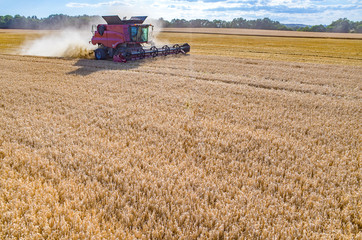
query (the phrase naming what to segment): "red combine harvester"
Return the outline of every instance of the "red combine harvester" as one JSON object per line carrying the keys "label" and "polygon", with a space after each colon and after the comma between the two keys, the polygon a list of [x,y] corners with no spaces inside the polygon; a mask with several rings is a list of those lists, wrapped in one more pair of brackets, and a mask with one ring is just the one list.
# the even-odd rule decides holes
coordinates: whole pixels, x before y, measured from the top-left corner
{"label": "red combine harvester", "polygon": [[[114,61],[119,62],[126,62],[130,60],[141,59],[148,57],[155,57],[159,55],[165,56],[171,54],[176,54],[183,53],[185,54],[190,51],[190,45],[186,43],[181,45],[175,44],[171,47],[167,45],[160,48],[156,47],[149,39],[149,36],[154,27],[150,24],[142,24],[148,16],[140,16],[132,17],[128,20],[124,19],[122,20],[116,15],[111,16],[103,16],[103,18],[108,24],[99,24],[96,29],[92,28],[93,36],[91,40],[93,45],[98,45],[98,47],[95,51],[95,58],[98,60],[109,58],[113,58]],[[145,44],[151,44],[151,46],[147,48],[143,46]]]}

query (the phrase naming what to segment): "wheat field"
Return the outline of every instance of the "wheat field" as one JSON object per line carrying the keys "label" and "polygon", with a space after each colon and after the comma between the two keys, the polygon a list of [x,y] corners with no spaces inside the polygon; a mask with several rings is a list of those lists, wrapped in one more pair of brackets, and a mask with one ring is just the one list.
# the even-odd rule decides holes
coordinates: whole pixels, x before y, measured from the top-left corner
{"label": "wheat field", "polygon": [[[362,239],[361,143],[361,90],[362,62],[359,41],[344,45],[342,39],[331,42],[333,49],[323,55],[306,58],[287,57],[266,59],[263,41],[273,46],[269,52],[278,49],[274,40],[256,37],[248,57],[239,51],[245,42],[239,41],[234,54],[225,54],[220,50],[210,55],[202,46],[202,41],[207,42],[210,49],[219,49],[219,36],[210,39],[210,35],[185,34],[181,40],[187,39],[191,46],[190,55],[161,57],[123,64],[110,61],[22,56],[0,52],[0,239]],[[173,42],[180,33],[160,33],[160,40]],[[349,58],[340,48],[350,51]]]}
{"label": "wheat field", "polygon": [[[313,37],[302,38],[288,37],[284,35],[277,37],[280,31],[276,31],[275,36],[247,36],[238,35],[238,31],[233,31],[226,34],[207,34],[180,32],[170,33],[172,32],[161,32],[157,37],[166,42],[192,42],[192,53],[200,55],[227,56],[231,57],[292,62],[304,62],[328,64],[336,64],[362,66],[362,40],[354,39],[320,38]],[[340,35],[341,38],[347,34],[333,34]],[[254,33],[257,30],[251,30],[250,34]],[[219,32],[219,29],[215,29],[215,32]]]}
{"label": "wheat field", "polygon": [[271,37],[301,38],[306,39],[311,38],[334,39],[349,39],[362,40],[362,33],[352,33],[354,34],[346,33],[322,32],[311,32],[295,31],[273,30],[253,29],[231,28],[165,28],[160,31],[166,33],[191,33],[196,34],[200,33],[205,34],[230,35],[246,36]]}

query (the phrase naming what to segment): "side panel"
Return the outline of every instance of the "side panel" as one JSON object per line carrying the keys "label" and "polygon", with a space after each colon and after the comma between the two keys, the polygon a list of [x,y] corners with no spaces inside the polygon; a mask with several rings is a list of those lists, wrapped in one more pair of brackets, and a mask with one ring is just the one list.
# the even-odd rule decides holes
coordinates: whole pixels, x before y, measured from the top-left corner
{"label": "side panel", "polygon": [[127,25],[123,25],[123,32],[125,37],[125,41],[128,42],[130,42],[130,32],[129,27],[131,26]]}
{"label": "side panel", "polygon": [[104,35],[104,33],[102,37],[97,30],[96,32],[95,30],[95,33],[91,40],[91,41],[93,45],[100,44],[107,45],[107,40]]}
{"label": "side panel", "polygon": [[106,29],[101,37],[98,31],[97,30],[91,40],[92,44],[96,45],[97,44],[102,44],[107,47],[114,48],[119,44],[127,41],[128,31],[123,31],[125,30],[125,28],[128,30],[128,27],[123,25],[106,25]]}
{"label": "side panel", "polygon": [[125,41],[124,36],[125,35],[118,32],[111,31],[107,31],[106,33],[107,41],[107,47],[115,48],[119,43],[124,43]]}

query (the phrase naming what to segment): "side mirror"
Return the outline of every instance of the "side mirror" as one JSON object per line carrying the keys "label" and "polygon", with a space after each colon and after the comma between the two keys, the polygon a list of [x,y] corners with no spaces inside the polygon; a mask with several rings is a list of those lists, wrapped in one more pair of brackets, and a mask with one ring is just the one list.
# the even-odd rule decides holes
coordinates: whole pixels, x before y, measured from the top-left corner
{"label": "side mirror", "polygon": [[94,24],[93,23],[91,30],[92,34],[94,35],[97,28],[98,27]]}

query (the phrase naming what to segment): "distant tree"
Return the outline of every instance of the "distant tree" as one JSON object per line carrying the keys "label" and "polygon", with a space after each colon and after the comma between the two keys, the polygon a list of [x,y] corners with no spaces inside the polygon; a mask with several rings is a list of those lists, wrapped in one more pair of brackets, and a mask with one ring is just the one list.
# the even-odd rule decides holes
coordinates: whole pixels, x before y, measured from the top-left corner
{"label": "distant tree", "polygon": [[163,27],[167,27],[166,28],[170,26],[170,22],[166,20],[162,19],[164,18],[159,18],[158,20],[159,24]]}
{"label": "distant tree", "polygon": [[332,22],[328,27],[327,25],[327,31],[332,32],[346,33],[350,32],[351,26],[351,21],[346,18],[341,18],[337,20]]}
{"label": "distant tree", "polygon": [[362,23],[358,25],[357,25],[355,29],[355,32],[358,33],[362,33]]}
{"label": "distant tree", "polygon": [[190,27],[197,28],[207,27],[210,26],[210,21],[205,19],[197,19],[193,20],[190,20]]}
{"label": "distant tree", "polygon": [[213,20],[212,23],[213,24],[215,28],[220,28],[224,26],[222,25],[224,25],[222,20]]}
{"label": "distant tree", "polygon": [[232,28],[249,28],[249,24],[246,22],[248,21],[242,18],[236,18],[232,20],[230,26]]}
{"label": "distant tree", "polygon": [[286,26],[281,24],[281,25],[277,27],[277,30],[288,31],[293,31],[293,29],[289,28]]}
{"label": "distant tree", "polygon": [[310,31],[310,27],[308,26],[304,26],[306,27],[299,28],[298,31],[305,31],[309,32]]}
{"label": "distant tree", "polygon": [[310,27],[309,31],[312,32],[326,32],[326,27],[322,25],[315,25],[311,27]]}
{"label": "distant tree", "polygon": [[11,19],[9,25],[10,28],[15,28],[26,29],[27,27],[27,21],[25,17],[19,15],[15,15],[14,18]]}
{"label": "distant tree", "polygon": [[170,23],[172,27],[180,28],[185,27],[189,27],[189,22],[184,19],[172,19]]}
{"label": "distant tree", "polygon": [[5,28],[6,26],[5,17],[4,16],[0,16],[0,28]]}
{"label": "distant tree", "polygon": [[355,21],[357,22],[350,21],[350,32],[353,33],[361,33],[361,31],[362,21]]}
{"label": "distant tree", "polygon": [[280,22],[273,21],[268,18],[263,18],[265,19],[258,19],[256,22],[256,28],[259,29],[267,29],[272,30],[270,29],[275,29],[275,28],[279,23]]}

